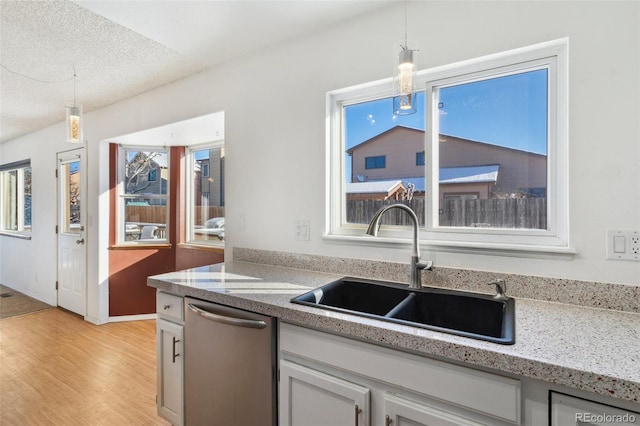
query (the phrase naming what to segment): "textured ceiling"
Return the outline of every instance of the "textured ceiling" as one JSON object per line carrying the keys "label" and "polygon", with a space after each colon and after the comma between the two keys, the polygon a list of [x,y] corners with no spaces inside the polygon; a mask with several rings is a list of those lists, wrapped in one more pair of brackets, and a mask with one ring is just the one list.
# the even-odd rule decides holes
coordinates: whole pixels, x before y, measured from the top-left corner
{"label": "textured ceiling", "polygon": [[301,36],[388,4],[397,0],[381,1],[244,1],[176,1],[165,0],[129,1],[69,1],[65,0],[31,1],[0,0],[0,129],[0,143],[65,120],[64,105],[73,101],[75,67],[77,102],[83,105],[85,113],[109,105],[276,43]]}

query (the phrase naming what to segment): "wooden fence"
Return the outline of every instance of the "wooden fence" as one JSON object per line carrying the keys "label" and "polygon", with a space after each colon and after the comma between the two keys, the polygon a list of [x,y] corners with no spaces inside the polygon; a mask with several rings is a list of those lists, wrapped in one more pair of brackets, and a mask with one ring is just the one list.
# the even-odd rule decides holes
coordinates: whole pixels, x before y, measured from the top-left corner
{"label": "wooden fence", "polygon": [[[468,227],[483,227],[529,229],[547,229],[547,207],[545,198],[520,198],[518,199],[475,199],[471,200],[455,199],[440,201],[439,220],[440,226]],[[413,209],[419,220],[420,226],[424,226],[425,210],[424,198],[416,198],[410,201],[351,200],[347,202],[347,223],[368,223],[375,212],[385,205],[396,203],[402,203]],[[382,224],[397,225],[410,225],[409,216],[398,210],[391,210],[385,214],[382,220]]]}
{"label": "wooden fence", "polygon": [[[165,206],[127,206],[126,211],[126,222],[155,223],[166,223],[166,216],[167,210]],[[205,220],[214,217],[224,217],[225,208],[218,206],[211,206],[204,208],[200,206],[196,206],[194,210],[195,216],[195,225],[203,225],[203,213],[205,213]]]}

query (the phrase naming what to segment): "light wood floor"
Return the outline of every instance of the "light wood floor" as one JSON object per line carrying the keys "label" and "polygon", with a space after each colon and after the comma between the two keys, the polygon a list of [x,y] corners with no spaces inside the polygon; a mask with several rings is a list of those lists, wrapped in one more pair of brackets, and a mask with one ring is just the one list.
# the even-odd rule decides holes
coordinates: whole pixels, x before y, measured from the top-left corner
{"label": "light wood floor", "polygon": [[78,316],[60,309],[50,309],[30,314],[0,320],[0,425],[6,426],[21,425],[88,425],[169,425],[157,416],[155,405],[156,385],[155,320],[115,323],[96,326],[84,321]]}

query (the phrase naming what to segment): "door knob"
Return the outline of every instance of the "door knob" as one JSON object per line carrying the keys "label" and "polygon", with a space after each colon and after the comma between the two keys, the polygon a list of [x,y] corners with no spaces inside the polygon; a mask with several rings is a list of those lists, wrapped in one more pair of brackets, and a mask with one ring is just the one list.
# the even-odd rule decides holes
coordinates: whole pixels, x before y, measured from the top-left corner
{"label": "door knob", "polygon": [[76,240],[76,244],[84,244],[85,241],[83,237],[82,239]]}

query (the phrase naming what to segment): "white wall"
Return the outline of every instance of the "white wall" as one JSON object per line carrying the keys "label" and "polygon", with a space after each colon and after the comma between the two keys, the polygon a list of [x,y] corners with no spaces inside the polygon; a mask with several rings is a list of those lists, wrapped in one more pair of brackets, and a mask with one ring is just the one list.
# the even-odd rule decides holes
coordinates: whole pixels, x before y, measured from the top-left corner
{"label": "white wall", "polygon": [[[104,318],[106,290],[107,160],[106,139],[218,111],[225,111],[228,259],[233,246],[261,249],[408,262],[409,250],[331,243],[322,238],[325,222],[325,92],[391,76],[391,46],[403,37],[404,8],[397,5],[301,40],[268,49],[112,106],[85,115],[85,136],[88,140],[89,182],[89,248],[90,318]],[[409,37],[418,41],[424,68],[440,65],[564,37],[570,39],[570,239],[578,254],[571,260],[536,259],[425,251],[434,265],[640,285],[640,262],[605,261],[605,228],[640,228],[640,3],[636,2],[409,2]],[[68,148],[61,124],[0,145],[1,163],[32,157],[34,190],[34,235],[30,242],[0,236],[0,282],[23,289],[47,302],[55,298],[55,237],[53,233],[55,197],[52,175],[55,164],[55,152]],[[300,242],[293,239],[295,219],[311,221],[311,241]],[[37,265],[22,273],[25,259],[35,259]]]}

